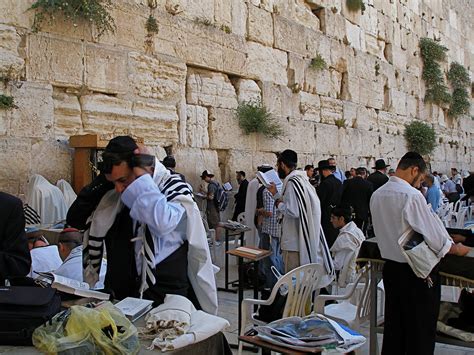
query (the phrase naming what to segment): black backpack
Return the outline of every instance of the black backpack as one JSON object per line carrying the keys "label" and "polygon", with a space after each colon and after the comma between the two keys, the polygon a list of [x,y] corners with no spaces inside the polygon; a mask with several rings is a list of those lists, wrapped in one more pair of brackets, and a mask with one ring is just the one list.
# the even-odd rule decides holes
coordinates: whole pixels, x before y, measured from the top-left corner
{"label": "black backpack", "polygon": [[225,211],[228,205],[229,199],[227,193],[222,186],[222,185],[214,181],[210,183],[215,184],[217,188],[216,192],[214,196],[214,201],[219,211]]}
{"label": "black backpack", "polygon": [[47,288],[26,286],[0,286],[0,345],[32,345],[32,335],[34,330],[39,326],[47,322],[56,314],[60,311],[61,300],[55,289],[51,288]]}

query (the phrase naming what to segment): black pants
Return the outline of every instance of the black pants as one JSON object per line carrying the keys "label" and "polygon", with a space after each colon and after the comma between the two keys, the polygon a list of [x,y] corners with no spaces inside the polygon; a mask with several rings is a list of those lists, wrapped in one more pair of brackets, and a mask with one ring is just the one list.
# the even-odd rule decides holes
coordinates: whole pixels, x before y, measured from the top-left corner
{"label": "black pants", "polygon": [[426,282],[415,275],[408,264],[391,261],[386,261],[383,271],[383,278],[385,290],[385,316],[384,333],[382,355],[401,355],[405,354],[422,355],[433,354],[435,345],[436,327],[439,312],[441,288],[439,274],[436,267],[430,276],[433,282],[433,287],[429,288]]}
{"label": "black pants", "polygon": [[166,294],[174,294],[186,297],[192,302],[197,309],[201,309],[189,279],[187,270],[188,266],[187,256],[188,250],[188,242],[185,242],[182,246],[156,266],[155,275],[156,283],[144,292],[144,298],[155,301],[154,307],[163,303]]}

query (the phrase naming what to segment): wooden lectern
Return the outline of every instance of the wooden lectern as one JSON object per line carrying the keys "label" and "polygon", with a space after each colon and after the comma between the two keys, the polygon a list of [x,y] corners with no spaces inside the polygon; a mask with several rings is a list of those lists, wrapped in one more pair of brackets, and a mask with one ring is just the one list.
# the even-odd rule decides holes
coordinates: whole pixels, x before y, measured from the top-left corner
{"label": "wooden lectern", "polygon": [[[73,163],[73,188],[76,193],[79,193],[82,188],[90,183],[96,175],[95,169],[97,163],[100,158],[100,152],[105,149],[109,141],[112,137],[105,138],[98,134],[88,134],[84,135],[71,136],[69,139],[69,146],[75,149]],[[137,143],[143,143],[143,139],[134,137]]]}

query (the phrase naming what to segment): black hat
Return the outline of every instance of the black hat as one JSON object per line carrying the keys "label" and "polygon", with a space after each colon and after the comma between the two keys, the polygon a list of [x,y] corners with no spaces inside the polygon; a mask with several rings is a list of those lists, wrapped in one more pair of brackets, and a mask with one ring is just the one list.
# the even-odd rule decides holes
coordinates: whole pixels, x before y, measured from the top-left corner
{"label": "black hat", "polygon": [[263,165],[257,167],[257,171],[263,172],[264,173],[273,169],[273,167],[267,164],[263,164]]}
{"label": "black hat", "polygon": [[176,161],[173,155],[168,155],[163,159],[162,164],[167,168],[175,168],[176,166]]}
{"label": "black hat", "polygon": [[289,165],[297,166],[297,154],[295,151],[287,149],[282,152],[278,153],[277,155],[280,160]]}
{"label": "black hat", "polygon": [[332,166],[330,165],[328,160],[322,160],[318,162],[318,170],[325,170],[329,169],[330,170],[334,170],[335,168],[335,166]]}
{"label": "black hat", "polygon": [[136,148],[137,150],[138,146],[133,138],[129,136],[118,136],[110,140],[105,149],[106,152],[113,153],[120,153],[133,152]]}
{"label": "black hat", "polygon": [[377,161],[376,159],[375,166],[371,168],[377,170],[383,169],[390,166],[391,165],[386,165],[385,161],[383,160],[385,159],[378,159]]}
{"label": "black hat", "polygon": [[208,170],[204,170],[201,175],[201,177],[200,175],[201,179],[203,179],[207,177],[212,177],[210,178],[214,177],[214,174]]}

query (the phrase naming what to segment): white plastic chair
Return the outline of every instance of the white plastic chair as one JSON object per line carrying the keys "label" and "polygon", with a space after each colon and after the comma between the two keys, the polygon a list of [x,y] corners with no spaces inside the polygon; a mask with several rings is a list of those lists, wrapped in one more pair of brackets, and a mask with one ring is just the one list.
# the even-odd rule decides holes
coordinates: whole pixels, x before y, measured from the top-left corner
{"label": "white plastic chair", "polygon": [[208,224],[207,219],[205,216],[202,216],[202,220],[205,230],[207,238],[211,240],[212,244],[212,246],[210,247],[212,255],[212,258],[215,264],[216,261],[216,232],[214,229],[210,229]]}
{"label": "white plastic chair", "polygon": [[[360,272],[354,284],[350,287],[345,295],[320,295],[316,298],[314,308],[314,313],[322,314],[330,318],[347,325],[351,328],[360,331],[360,326],[365,322],[369,320],[371,300],[370,299],[370,288],[369,269],[366,265]],[[357,305],[352,304],[350,300],[356,290],[359,283],[363,283],[363,288],[360,300]],[[325,302],[330,300],[337,301],[343,301],[325,306]]]}
{"label": "white plastic chair", "polygon": [[[303,317],[311,313],[308,307],[313,299],[315,291],[319,291],[320,287],[320,276],[325,274],[324,267],[318,264],[309,264],[299,267],[289,272],[281,277],[274,286],[268,300],[246,299],[243,300],[241,306],[241,330],[240,335],[244,335],[247,322],[247,314],[253,305],[263,306],[267,306],[272,304],[281,288],[287,290],[287,299],[284,308],[282,318],[297,316]],[[257,313],[251,313],[252,324],[264,325],[267,323],[255,318]],[[242,351],[242,342],[239,341],[239,355]]]}

